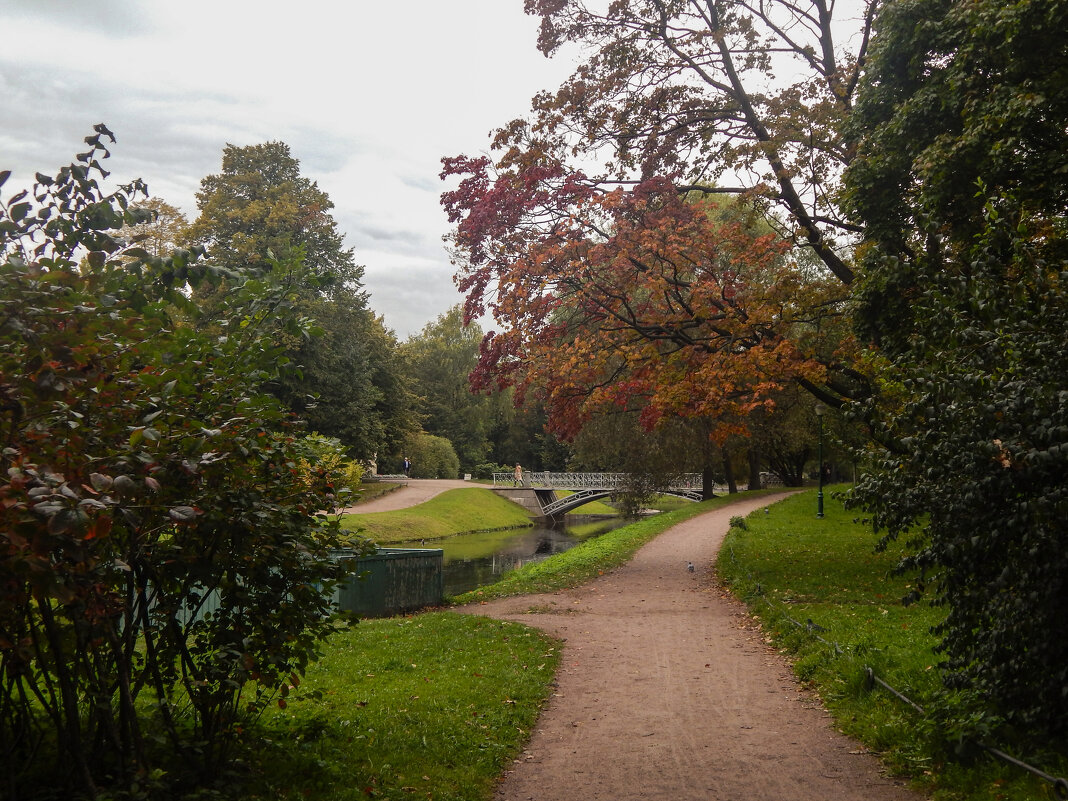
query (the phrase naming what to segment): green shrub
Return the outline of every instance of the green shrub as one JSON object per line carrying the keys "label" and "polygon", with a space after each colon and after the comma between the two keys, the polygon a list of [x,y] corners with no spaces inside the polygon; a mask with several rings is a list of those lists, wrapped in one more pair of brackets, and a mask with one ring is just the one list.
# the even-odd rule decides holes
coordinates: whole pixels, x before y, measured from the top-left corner
{"label": "green shrub", "polygon": [[0,458],[0,759],[11,797],[96,797],[101,789],[121,798],[149,790],[173,797],[222,775],[238,735],[271,699],[281,703],[331,629],[324,590],[342,575],[328,551],[339,542],[337,526],[316,515],[328,502],[323,490],[300,475],[300,429],[263,388],[285,363],[279,340],[308,333],[286,310],[295,286],[307,280],[299,264],[276,265],[270,275],[246,281],[218,296],[218,316],[210,332],[181,323],[197,311],[182,290],[211,276],[194,250],[159,258],[120,240],[114,231],[145,219],[129,202],[145,189],[138,181],[104,197],[96,184],[110,131],[101,124],[76,163],[51,176],[38,175],[31,202],[24,191],[0,206],[0,422],[5,442]]}

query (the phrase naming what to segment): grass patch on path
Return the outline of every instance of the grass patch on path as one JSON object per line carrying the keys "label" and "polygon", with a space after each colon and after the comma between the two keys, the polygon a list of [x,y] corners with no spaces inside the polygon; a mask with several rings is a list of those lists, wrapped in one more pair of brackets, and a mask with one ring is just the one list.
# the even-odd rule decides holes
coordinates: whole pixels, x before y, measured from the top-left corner
{"label": "grass patch on path", "polygon": [[[744,527],[733,526],[720,551],[716,571],[734,593],[745,600],[778,647],[790,653],[798,676],[818,692],[840,729],[880,754],[891,770],[914,777],[938,801],[1025,801],[1054,797],[1050,785],[983,755],[962,762],[953,755],[952,736],[936,730],[928,718],[881,689],[869,689],[866,667],[923,708],[931,708],[940,698],[952,700],[942,689],[932,627],[941,620],[944,612],[923,602],[906,607],[900,601],[910,587],[911,578],[892,575],[901,550],[892,544],[886,553],[875,553],[876,535],[827,492],[824,519],[817,519],[815,492],[804,492],[747,517]],[[1032,764],[1062,777],[1068,768],[1063,742],[1057,754],[1034,755]],[[996,746],[1012,753],[1012,747],[992,742]]]}
{"label": "grass patch on path", "polygon": [[531,519],[522,508],[489,490],[479,487],[448,490],[419,505],[400,510],[361,514],[349,514],[342,517],[342,529],[358,533],[380,544],[409,542],[427,539],[436,539],[463,533],[525,527],[532,525]]}

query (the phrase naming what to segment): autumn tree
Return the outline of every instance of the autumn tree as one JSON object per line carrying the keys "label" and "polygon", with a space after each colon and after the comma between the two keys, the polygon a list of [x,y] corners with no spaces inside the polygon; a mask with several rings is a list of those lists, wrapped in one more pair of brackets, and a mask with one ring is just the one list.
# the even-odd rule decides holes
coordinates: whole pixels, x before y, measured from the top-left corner
{"label": "autumn tree", "polygon": [[285,264],[228,292],[220,301],[217,329],[209,335],[177,322],[173,309],[189,304],[182,289],[202,282],[208,273],[198,248],[161,257],[126,242],[119,232],[148,218],[134,203],[148,194],[138,181],[105,195],[100,188],[112,133],[101,124],[76,162],[0,204],[0,615],[0,749],[5,797],[128,797],[147,793],[171,798],[205,790],[230,767],[233,746],[267,703],[283,701],[329,632],[327,591],[342,573],[328,551],[339,542],[337,525],[318,512],[331,507],[334,477],[318,469],[298,472],[300,427],[262,387],[282,362],[277,331],[299,335],[306,327],[288,300],[304,278],[298,264]]}
{"label": "autumn tree", "polygon": [[546,397],[552,429],[569,438],[597,412],[643,404],[643,420],[650,428],[665,414],[721,420],[720,437],[742,428],[747,412],[768,400],[770,391],[791,379],[820,383],[827,369],[813,357],[809,339],[818,339],[820,318],[840,314],[832,303],[819,310],[814,297],[825,301],[833,288],[789,257],[788,245],[772,233],[756,236],[747,223],[723,212],[713,200],[681,197],[668,182],[647,181],[638,192],[591,193],[550,236],[531,246],[511,274],[511,291],[496,298],[495,313],[506,329],[485,339],[475,385],[512,380],[523,390],[534,387]]}
{"label": "autumn tree", "polygon": [[189,222],[185,215],[177,208],[158,197],[151,197],[145,200],[134,204],[134,208],[147,213],[145,221],[124,226],[121,232],[122,236],[157,257],[168,257],[174,250],[186,247],[189,243]]}
{"label": "autumn tree", "polygon": [[871,343],[881,392],[856,412],[881,435],[866,454],[871,466],[854,495],[888,539],[902,537],[911,547],[903,568],[918,571],[920,588],[948,610],[939,629],[948,685],[962,690],[971,701],[948,710],[957,728],[994,728],[1000,720],[1039,742],[1065,733],[1068,720],[1068,525],[1068,392],[1068,305],[1064,288],[1068,272],[1068,128],[1068,56],[1062,32],[1068,24],[1068,4],[1046,0],[1005,4],[996,0],[923,0],[886,5],[854,124],[857,157],[846,176],[849,204],[866,230],[857,298],[858,331]]}
{"label": "autumn tree", "polygon": [[[445,159],[443,177],[459,181],[442,199],[455,226],[454,241],[469,320],[490,311],[504,328],[485,337],[479,369],[485,379],[532,387],[547,378],[554,419],[581,425],[585,411],[616,396],[651,393],[647,425],[667,411],[738,421],[774,387],[796,380],[831,404],[870,391],[847,346],[811,345],[812,331],[828,332],[827,320],[842,316],[853,274],[849,249],[858,228],[843,218],[835,198],[839,175],[852,156],[839,131],[850,113],[876,7],[873,1],[860,8],[856,19],[841,19],[829,2],[698,2],[694,0],[645,0],[604,6],[575,0],[528,0],[527,11],[542,18],[539,46],[548,55],[574,44],[588,57],[559,90],[536,96],[531,117],[504,125],[493,139],[495,157]],[[778,237],[740,239],[741,229],[711,222],[710,203],[693,198],[738,195],[746,207],[762,212]]]}

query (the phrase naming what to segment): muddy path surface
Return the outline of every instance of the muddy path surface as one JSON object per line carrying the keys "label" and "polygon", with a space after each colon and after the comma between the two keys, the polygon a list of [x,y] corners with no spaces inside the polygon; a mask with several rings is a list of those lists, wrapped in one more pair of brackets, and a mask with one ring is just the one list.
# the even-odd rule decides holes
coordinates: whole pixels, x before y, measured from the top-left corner
{"label": "muddy path surface", "polygon": [[799,686],[784,658],[769,646],[742,606],[718,585],[711,568],[731,518],[774,503],[773,497],[746,500],[678,524],[641,549],[629,564],[575,590],[505,599],[464,607],[461,611],[531,624],[564,640],[555,693],[543,711],[526,750],[505,775],[497,793],[498,801],[569,801],[647,799],[710,801],[917,801],[923,797],[883,773],[875,757],[836,730],[818,700]]}

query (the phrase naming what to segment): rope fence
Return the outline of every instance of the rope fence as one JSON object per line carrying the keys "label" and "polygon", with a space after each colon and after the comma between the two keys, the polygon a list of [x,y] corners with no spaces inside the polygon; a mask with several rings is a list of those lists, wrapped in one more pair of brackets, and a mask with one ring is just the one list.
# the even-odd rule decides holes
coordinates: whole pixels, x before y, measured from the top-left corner
{"label": "rope fence", "polygon": [[[977,740],[972,740],[973,744],[997,759],[1021,769],[1049,783],[1057,797],[1068,801],[1068,779],[1051,775],[990,745]],[[826,628],[814,623],[810,617],[804,624],[786,613],[786,607],[765,595],[762,585],[758,582],[754,582],[756,594],[768,605],[779,609],[783,618],[807,633],[813,638],[833,649],[837,657],[845,655],[846,651],[839,643],[822,638],[817,632],[826,631]],[[924,708],[895,688],[876,674],[870,666],[864,665],[869,690],[878,685],[902,702],[910,706],[920,714],[926,716]],[[738,564],[732,548],[727,548],[731,559]],[[747,574],[751,580],[751,574]]]}

